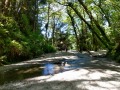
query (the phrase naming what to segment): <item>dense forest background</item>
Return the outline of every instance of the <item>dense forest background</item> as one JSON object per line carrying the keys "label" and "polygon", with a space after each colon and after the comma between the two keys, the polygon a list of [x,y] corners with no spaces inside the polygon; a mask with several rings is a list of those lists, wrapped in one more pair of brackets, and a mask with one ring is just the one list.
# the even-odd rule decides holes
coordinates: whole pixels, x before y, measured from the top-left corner
{"label": "dense forest background", "polygon": [[102,49],[104,49],[108,51],[107,55],[113,59],[119,62],[120,62],[120,7],[119,0],[0,0],[0,64],[7,64],[10,62],[15,62],[33,58],[41,55],[42,54],[47,53],[54,52],[58,50],[62,50],[75,49],[81,52],[82,51],[88,51],[92,50],[96,51]]}

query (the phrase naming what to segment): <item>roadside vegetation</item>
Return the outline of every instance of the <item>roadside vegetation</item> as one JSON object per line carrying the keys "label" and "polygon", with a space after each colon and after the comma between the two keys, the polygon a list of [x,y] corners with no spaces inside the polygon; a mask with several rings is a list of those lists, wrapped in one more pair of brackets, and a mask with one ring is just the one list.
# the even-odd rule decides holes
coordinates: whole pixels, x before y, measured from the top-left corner
{"label": "roadside vegetation", "polygon": [[79,0],[26,0],[1,0],[0,3],[0,65],[2,65],[25,60],[37,57],[45,53],[48,53],[55,52],[58,50],[66,50],[72,49],[76,50],[80,52],[84,51],[88,51],[106,50],[108,51],[107,56],[118,62],[120,62],[120,5],[118,0],[83,0],[85,1]]}

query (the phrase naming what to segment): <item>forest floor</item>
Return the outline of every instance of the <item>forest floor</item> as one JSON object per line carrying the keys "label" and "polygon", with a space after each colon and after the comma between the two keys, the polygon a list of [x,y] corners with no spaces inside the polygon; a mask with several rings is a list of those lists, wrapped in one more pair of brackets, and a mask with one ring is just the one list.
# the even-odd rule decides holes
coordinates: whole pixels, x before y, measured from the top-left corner
{"label": "forest floor", "polygon": [[[49,75],[38,75],[23,79],[22,80],[14,81],[6,83],[0,85],[0,90],[120,90],[120,65],[109,59],[104,57],[93,57],[90,55],[84,52],[83,53],[79,53],[75,51],[71,51],[67,52],[60,52],[48,54],[43,55],[42,57],[31,60],[26,61],[19,63],[8,65],[0,67],[0,72],[7,71],[15,69],[17,70],[21,67],[27,67],[31,65],[37,65],[37,66],[48,61],[51,62],[56,62],[61,60],[64,61],[68,62],[68,68],[69,66],[71,67],[67,69],[62,72],[58,72],[57,74]],[[103,54],[104,52],[92,52],[91,50],[92,55],[100,55],[101,53]],[[3,72],[0,77],[3,77],[5,77],[4,76]],[[27,72],[30,72],[31,69],[28,70],[23,73]],[[26,70],[25,68],[24,70]],[[36,70],[35,68],[34,70]],[[42,69],[42,66],[41,67]],[[2,75],[3,73],[3,76]],[[14,76],[13,77],[14,79]]]}

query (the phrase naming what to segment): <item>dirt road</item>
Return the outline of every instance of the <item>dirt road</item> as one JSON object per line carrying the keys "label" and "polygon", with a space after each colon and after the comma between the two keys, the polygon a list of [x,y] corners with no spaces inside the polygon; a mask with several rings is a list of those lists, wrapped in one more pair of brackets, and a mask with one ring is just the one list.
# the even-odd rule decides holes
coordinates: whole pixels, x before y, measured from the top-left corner
{"label": "dirt road", "polygon": [[[60,52],[44,55],[42,57],[31,60],[25,61],[20,63],[8,65],[3,67],[0,67],[0,72],[8,71],[10,70],[14,70],[18,69],[18,70],[20,74],[19,75],[23,74],[21,73],[20,73],[19,69],[22,67],[36,66],[40,66],[36,68],[35,67],[28,69],[23,68],[21,72],[22,72],[30,74],[32,73],[28,73],[36,70],[38,72],[37,75],[32,76],[20,79],[10,82],[5,83],[0,85],[0,90],[120,90],[120,65],[112,61],[105,58],[96,57],[92,57],[86,53],[82,53],[82,54],[75,51],[71,51],[67,53],[65,52]],[[41,70],[41,68],[45,68],[43,67],[45,66],[40,64],[44,64],[48,61],[52,63],[56,63],[62,61],[68,62],[67,63],[64,67],[64,71],[62,72],[58,72],[57,74],[49,75],[39,75],[39,70]],[[4,79],[4,73],[2,73],[0,77],[3,77]],[[92,53],[95,54],[97,53]],[[17,74],[18,76],[18,71]],[[32,75],[34,74],[33,72]]]}

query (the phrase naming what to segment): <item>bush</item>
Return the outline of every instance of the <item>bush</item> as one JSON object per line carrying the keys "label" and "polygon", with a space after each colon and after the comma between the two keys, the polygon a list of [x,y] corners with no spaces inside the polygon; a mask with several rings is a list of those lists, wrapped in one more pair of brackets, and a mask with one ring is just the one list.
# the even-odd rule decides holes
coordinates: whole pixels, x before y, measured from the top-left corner
{"label": "bush", "polygon": [[[0,63],[4,61],[5,62],[15,62],[22,61],[28,59],[29,59],[40,56],[41,54],[46,53],[54,52],[56,51],[54,47],[47,43],[44,38],[43,35],[39,34],[38,32],[34,32],[30,31],[32,29],[28,28],[23,28],[25,29],[27,34],[26,35],[23,31],[25,30],[20,30],[20,28],[17,23],[14,19],[15,18],[9,17],[7,17],[0,14]],[[26,17],[23,14],[24,18]],[[5,56],[5,58],[2,57]],[[27,21],[26,18],[25,20]],[[28,22],[27,24],[29,24]]]}
{"label": "bush", "polygon": [[43,47],[44,54],[45,53],[56,52],[55,46],[54,48],[52,45],[48,44],[45,43]]}

